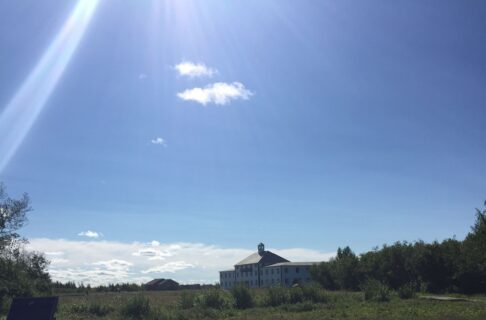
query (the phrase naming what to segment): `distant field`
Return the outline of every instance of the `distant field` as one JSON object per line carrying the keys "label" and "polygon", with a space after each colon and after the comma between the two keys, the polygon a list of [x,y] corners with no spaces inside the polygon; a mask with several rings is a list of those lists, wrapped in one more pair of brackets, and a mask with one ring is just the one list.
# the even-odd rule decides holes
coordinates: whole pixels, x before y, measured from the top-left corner
{"label": "distant field", "polygon": [[[265,306],[266,290],[254,290],[252,293],[256,306],[243,310],[237,309],[233,306],[226,306],[219,309],[201,306],[183,308],[183,300],[189,296],[197,300],[199,296],[204,296],[205,291],[186,291],[183,295],[182,291],[167,292],[113,293],[95,293],[87,295],[69,296],[61,296],[59,308],[56,319],[60,320],[67,319],[199,319],[328,319],[338,320],[343,319],[376,320],[388,319],[445,320],[486,320],[486,296],[467,297],[475,301],[437,301],[418,298],[403,300],[393,294],[388,302],[365,301],[363,293],[357,292],[326,292],[327,298],[325,303],[315,303],[308,301],[296,303],[289,303],[274,307]],[[223,296],[230,297],[229,293],[221,291]]]}

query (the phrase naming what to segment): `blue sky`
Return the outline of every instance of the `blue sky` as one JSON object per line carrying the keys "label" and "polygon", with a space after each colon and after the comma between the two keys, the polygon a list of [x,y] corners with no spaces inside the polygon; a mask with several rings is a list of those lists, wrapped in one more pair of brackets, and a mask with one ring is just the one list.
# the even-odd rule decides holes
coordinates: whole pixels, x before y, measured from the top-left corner
{"label": "blue sky", "polygon": [[[126,276],[135,280],[136,254],[122,260],[115,252],[163,246],[165,251],[183,242],[186,255],[172,262],[168,253],[149,268],[170,264],[182,267],[161,269],[161,274],[177,271],[181,281],[213,281],[218,275],[201,272],[205,267],[220,268],[190,253],[201,247],[234,252],[221,265],[231,265],[262,242],[295,258],[319,259],[348,244],[358,253],[396,240],[441,240],[454,235],[462,240],[474,219],[474,211],[486,198],[486,33],[486,5],[481,1],[286,1],[99,1],[17,1],[0,1],[0,125],[0,133],[12,135],[0,141],[0,151],[15,150],[0,170],[0,177],[13,197],[28,191],[34,209],[23,232],[34,248],[58,256],[75,255],[80,243],[98,248],[112,244],[109,261],[120,260],[114,270],[132,270]],[[77,26],[57,47],[53,44],[77,5],[92,5],[92,13],[74,18]],[[68,258],[57,257],[59,279],[69,279],[66,268],[81,268]],[[43,58],[50,59],[29,90],[21,90]],[[16,122],[9,119],[37,105],[38,116],[29,113]],[[92,256],[92,266],[107,266]]]}

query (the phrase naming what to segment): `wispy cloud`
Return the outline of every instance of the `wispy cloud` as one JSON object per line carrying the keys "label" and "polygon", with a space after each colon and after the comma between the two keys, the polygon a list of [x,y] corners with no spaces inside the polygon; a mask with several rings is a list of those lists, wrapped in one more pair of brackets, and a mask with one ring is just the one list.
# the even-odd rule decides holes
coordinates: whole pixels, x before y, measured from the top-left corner
{"label": "wispy cloud", "polygon": [[85,231],[78,233],[78,236],[82,236],[90,238],[98,238],[102,235],[99,233],[94,231],[88,230],[89,231]]}
{"label": "wispy cloud", "polygon": [[140,73],[138,77],[139,80],[143,80],[147,78],[147,74],[144,73]]}
{"label": "wispy cloud", "polygon": [[[62,282],[73,281],[92,285],[125,282],[147,282],[155,277],[172,278],[182,283],[213,283],[219,280],[219,275],[218,271],[230,268],[236,263],[255,251],[239,248],[225,248],[217,246],[198,243],[161,243],[157,241],[147,242],[123,242],[100,240],[75,241],[62,239],[35,238],[29,240],[28,249],[40,252],[49,253],[64,252],[61,256],[54,254],[46,257],[51,260],[49,271],[53,280]],[[294,248],[277,250],[272,248],[268,249],[292,261],[321,261],[326,260],[335,255],[314,250]]]}
{"label": "wispy cloud", "polygon": [[127,270],[134,264],[127,261],[116,259],[110,259],[112,260],[94,262],[92,265],[97,266],[103,267],[109,270]]}
{"label": "wispy cloud", "polygon": [[175,68],[179,74],[179,75],[184,76],[191,77],[189,78],[202,77],[211,77],[218,72],[216,71],[218,70],[207,67],[205,64],[201,64],[203,63],[197,64],[189,61],[185,61],[180,63],[175,66]]}
{"label": "wispy cloud", "polygon": [[173,261],[175,262],[171,262],[145,270],[141,271],[143,274],[150,273],[174,273],[177,271],[185,269],[195,267],[191,264],[183,261]]}
{"label": "wispy cloud", "polygon": [[225,105],[234,100],[242,99],[247,101],[253,93],[244,87],[246,86],[239,82],[228,83],[220,82],[208,85],[203,88],[198,87],[186,90],[177,94],[180,99],[188,101],[194,101],[204,105],[211,103],[219,105]]}
{"label": "wispy cloud", "polygon": [[166,147],[167,145],[165,139],[164,139],[160,137],[155,137],[157,138],[151,139],[151,143],[155,145],[160,145]]}

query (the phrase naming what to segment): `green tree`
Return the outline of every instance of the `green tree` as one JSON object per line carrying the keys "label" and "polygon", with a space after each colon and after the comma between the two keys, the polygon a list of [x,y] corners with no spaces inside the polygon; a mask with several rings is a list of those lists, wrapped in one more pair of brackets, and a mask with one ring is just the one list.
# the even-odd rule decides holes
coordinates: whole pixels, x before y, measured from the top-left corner
{"label": "green tree", "polygon": [[6,192],[4,185],[0,183],[0,306],[4,305],[6,300],[13,297],[20,296],[28,296],[50,292],[50,277],[46,270],[49,263],[42,254],[26,251],[24,246],[27,241],[21,237],[17,232],[27,221],[26,213],[31,210],[29,198],[26,193],[19,199],[10,198]]}
{"label": "green tree", "polygon": [[471,231],[463,242],[462,247],[462,251],[460,265],[458,275],[459,285],[462,292],[469,293],[482,293],[486,292],[486,210],[476,209],[476,219],[475,224],[471,227]]}

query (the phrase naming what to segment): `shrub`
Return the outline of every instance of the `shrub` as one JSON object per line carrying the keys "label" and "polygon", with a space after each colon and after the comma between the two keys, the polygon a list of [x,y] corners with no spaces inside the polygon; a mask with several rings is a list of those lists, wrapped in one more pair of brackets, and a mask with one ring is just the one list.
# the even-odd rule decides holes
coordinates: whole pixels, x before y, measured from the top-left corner
{"label": "shrub", "polygon": [[362,289],[364,293],[364,298],[368,301],[372,301],[385,302],[390,300],[390,291],[388,287],[382,283],[376,280],[372,279],[370,279],[363,284]]}
{"label": "shrub", "polygon": [[195,300],[195,305],[204,308],[209,308],[221,310],[232,307],[233,303],[232,299],[227,293],[220,289],[210,289],[205,292],[197,296]]}
{"label": "shrub", "polygon": [[190,309],[194,307],[195,300],[195,296],[194,293],[183,290],[180,297],[179,305],[181,309]]}
{"label": "shrub", "polygon": [[88,308],[87,304],[83,304],[85,303],[81,304],[75,304],[71,305],[70,310],[72,313],[77,314],[86,314],[88,309]]}
{"label": "shrub", "polygon": [[289,302],[290,298],[289,290],[288,289],[281,286],[278,286],[274,287],[268,288],[266,300],[265,304],[268,306],[277,306],[281,305],[286,304]]}
{"label": "shrub", "polygon": [[309,300],[315,303],[325,303],[329,301],[329,297],[325,290],[318,285],[316,284],[310,284],[302,287],[303,297],[304,295],[304,300]]}
{"label": "shrub", "polygon": [[289,302],[293,304],[295,304],[300,303],[304,301],[304,296],[303,291],[301,287],[295,287],[290,289],[290,295]]}
{"label": "shrub", "polygon": [[145,297],[141,295],[131,299],[122,307],[120,311],[122,315],[126,318],[131,319],[144,319],[148,317],[151,311],[150,306],[149,300]]}
{"label": "shrub", "polygon": [[254,300],[249,288],[247,286],[243,285],[237,285],[232,288],[231,292],[235,301],[235,304],[236,308],[241,309],[245,309],[250,308],[254,306]]}
{"label": "shrub", "polygon": [[292,312],[306,312],[311,311],[315,309],[315,305],[310,301],[303,301],[305,302],[294,304],[288,304],[283,307],[285,311]]}
{"label": "shrub", "polygon": [[114,309],[110,306],[105,305],[95,302],[97,303],[91,303],[88,307],[88,313],[95,316],[102,317],[107,315],[113,311]]}
{"label": "shrub", "polygon": [[84,303],[80,304],[73,304],[71,307],[71,312],[76,314],[85,315],[92,315],[96,316],[101,317],[105,316],[110,313],[114,310],[113,308],[109,306],[103,305],[97,302],[93,303],[87,304]]}
{"label": "shrub", "polygon": [[416,293],[415,285],[411,283],[409,283],[402,286],[398,289],[398,294],[401,299],[410,299],[414,297],[415,297]]}

